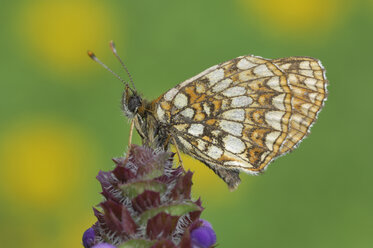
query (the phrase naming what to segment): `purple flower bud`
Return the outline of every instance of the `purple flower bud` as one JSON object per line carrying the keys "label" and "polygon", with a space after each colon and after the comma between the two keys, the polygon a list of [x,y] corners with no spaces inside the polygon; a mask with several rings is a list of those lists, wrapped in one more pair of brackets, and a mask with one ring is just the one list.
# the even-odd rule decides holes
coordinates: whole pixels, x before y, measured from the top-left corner
{"label": "purple flower bud", "polygon": [[86,248],[91,248],[93,246],[95,237],[95,233],[93,229],[94,228],[90,228],[88,229],[84,232],[82,240],[83,242],[83,246]]}
{"label": "purple flower bud", "polygon": [[116,248],[116,247],[110,244],[106,243],[102,243],[98,244],[92,247],[93,248]]}
{"label": "purple flower bud", "polygon": [[199,227],[193,230],[192,229],[191,235],[192,247],[195,248],[208,248],[215,244],[216,242],[216,235],[210,223],[204,220],[202,220],[203,224]]}
{"label": "purple flower bud", "polygon": [[213,229],[211,223],[206,220],[202,219],[199,219],[203,222],[202,226],[208,227],[212,229]]}

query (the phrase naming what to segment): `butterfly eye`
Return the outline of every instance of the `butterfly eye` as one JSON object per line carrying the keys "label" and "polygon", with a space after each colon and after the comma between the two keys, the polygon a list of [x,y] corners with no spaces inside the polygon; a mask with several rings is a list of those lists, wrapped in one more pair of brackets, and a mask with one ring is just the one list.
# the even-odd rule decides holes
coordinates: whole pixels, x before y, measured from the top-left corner
{"label": "butterfly eye", "polygon": [[141,100],[141,98],[137,95],[134,95],[130,96],[130,97],[128,101],[128,106],[129,112],[130,110],[133,114],[136,110],[136,109],[142,105]]}

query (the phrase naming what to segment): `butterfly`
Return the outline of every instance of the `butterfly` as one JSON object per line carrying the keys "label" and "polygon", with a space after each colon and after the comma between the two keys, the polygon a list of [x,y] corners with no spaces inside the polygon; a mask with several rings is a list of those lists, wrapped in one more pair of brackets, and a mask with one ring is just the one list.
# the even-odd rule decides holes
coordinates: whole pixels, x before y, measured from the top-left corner
{"label": "butterfly", "polygon": [[[197,75],[177,85],[152,101],[144,100],[134,87],[132,79],[127,69],[117,53],[113,42],[110,42],[112,50],[127,72],[132,83],[132,88],[124,80],[125,88],[122,100],[122,107],[126,116],[132,120],[132,124],[140,135],[144,144],[150,147],[168,149],[171,144],[184,153],[202,162],[215,172],[228,186],[231,190],[236,189],[240,182],[239,172],[243,172],[256,175],[265,170],[270,162],[276,158],[293,150],[307,136],[312,125],[323,106],[327,96],[327,81],[324,68],[319,60],[309,57],[292,57],[276,59],[267,59],[253,55],[241,56],[209,68]],[[120,79],[117,75],[107,68],[93,53],[89,51],[89,56],[102,65]]]}

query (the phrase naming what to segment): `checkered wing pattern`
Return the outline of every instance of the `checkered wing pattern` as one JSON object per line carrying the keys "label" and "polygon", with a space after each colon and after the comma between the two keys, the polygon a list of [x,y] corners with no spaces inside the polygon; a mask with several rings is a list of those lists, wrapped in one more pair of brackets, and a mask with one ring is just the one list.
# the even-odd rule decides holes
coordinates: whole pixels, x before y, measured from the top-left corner
{"label": "checkered wing pattern", "polygon": [[280,150],[280,153],[285,153],[295,148],[309,132],[310,128],[317,118],[317,116],[323,105],[327,95],[327,80],[325,74],[325,70],[319,60],[307,57],[291,57],[273,60],[273,61],[287,76],[292,95],[292,114],[290,119],[289,132]]}
{"label": "checkered wing pattern", "polygon": [[325,97],[325,79],[321,65],[316,60],[308,58],[291,58],[275,60],[270,60],[254,56],[243,56],[212,67],[173,88],[153,102],[156,120],[168,127],[169,131],[183,152],[203,162],[216,172],[231,188],[235,188],[239,183],[239,171],[255,174],[261,171],[276,157],[292,149],[307,133],[310,126],[315,119]]}

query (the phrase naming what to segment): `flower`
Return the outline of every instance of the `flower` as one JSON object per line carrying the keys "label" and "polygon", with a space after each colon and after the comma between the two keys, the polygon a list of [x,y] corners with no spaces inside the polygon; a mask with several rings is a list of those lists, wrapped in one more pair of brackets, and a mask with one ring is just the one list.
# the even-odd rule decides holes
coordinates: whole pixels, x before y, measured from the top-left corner
{"label": "flower", "polygon": [[110,244],[106,243],[100,243],[96,245],[91,248],[116,248],[116,247]]}
{"label": "flower", "polygon": [[196,200],[191,200],[192,172],[186,171],[181,167],[173,168],[173,152],[155,151],[147,147],[132,145],[126,157],[113,159],[116,165],[112,171],[105,172],[100,171],[97,178],[101,184],[104,200],[98,205],[100,209],[93,208],[94,213],[97,218],[97,222],[83,234],[83,245],[87,248],[137,247],[152,248],[188,248],[192,247],[201,248],[209,247],[216,242],[216,236],[209,222],[198,219],[203,210],[200,199]]}
{"label": "flower", "polygon": [[90,228],[88,229],[84,232],[82,240],[83,244],[84,247],[86,248],[90,248],[92,247],[94,243],[95,235],[93,228]]}
{"label": "flower", "polygon": [[195,248],[208,248],[213,246],[216,242],[216,235],[213,229],[212,230],[212,225],[207,221],[202,219],[202,223],[203,222],[201,226],[196,228],[191,231],[191,237],[192,247]]}

